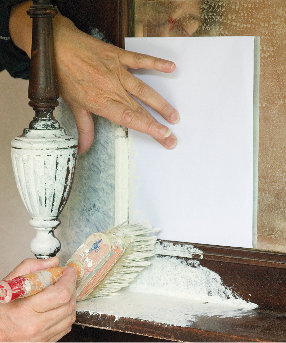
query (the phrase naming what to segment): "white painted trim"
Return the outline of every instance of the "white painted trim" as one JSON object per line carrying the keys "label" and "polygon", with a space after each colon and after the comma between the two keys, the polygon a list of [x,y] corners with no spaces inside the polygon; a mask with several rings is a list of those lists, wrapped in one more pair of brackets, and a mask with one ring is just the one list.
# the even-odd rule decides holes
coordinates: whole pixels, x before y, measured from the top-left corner
{"label": "white painted trim", "polygon": [[128,185],[129,185],[128,168],[129,161],[128,144],[127,129],[123,127],[119,126],[115,131],[115,221],[114,225],[115,227],[127,221],[128,221],[128,210],[129,206]]}

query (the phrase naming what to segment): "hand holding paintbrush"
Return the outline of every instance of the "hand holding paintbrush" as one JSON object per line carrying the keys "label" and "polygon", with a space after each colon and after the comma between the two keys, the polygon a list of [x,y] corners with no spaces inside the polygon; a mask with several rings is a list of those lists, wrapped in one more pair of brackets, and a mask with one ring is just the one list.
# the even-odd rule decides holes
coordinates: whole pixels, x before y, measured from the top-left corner
{"label": "hand holding paintbrush", "polygon": [[[39,294],[7,303],[0,304],[0,342],[18,342],[22,341],[27,342],[33,341],[42,342],[57,342],[61,337],[69,332],[76,318],[76,274],[74,268],[65,268],[61,278],[56,284],[48,288]],[[24,274],[36,273],[40,270],[58,266],[59,261],[57,257],[54,257],[44,260],[31,258],[24,261],[13,270],[5,279],[8,280]]]}
{"label": "hand holding paintbrush", "polygon": [[[77,300],[83,300],[89,297],[107,295],[120,289],[127,286],[137,275],[142,269],[151,263],[147,259],[153,255],[154,245],[157,237],[150,235],[154,230],[138,225],[123,225],[103,233],[95,233],[89,236],[82,246],[78,248],[66,265],[75,267],[77,271]],[[6,303],[16,299],[33,295],[40,292],[50,285],[58,281],[62,274],[65,267],[54,267],[32,274],[20,276],[12,280],[4,281],[0,282],[0,302]]]}

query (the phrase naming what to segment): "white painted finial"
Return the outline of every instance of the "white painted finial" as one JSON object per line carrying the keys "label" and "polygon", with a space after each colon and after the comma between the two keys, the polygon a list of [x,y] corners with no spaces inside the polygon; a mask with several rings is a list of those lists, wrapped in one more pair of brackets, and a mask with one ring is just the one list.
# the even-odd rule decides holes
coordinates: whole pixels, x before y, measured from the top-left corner
{"label": "white painted finial", "polygon": [[28,11],[31,18],[33,27],[29,86],[28,95],[30,100],[29,105],[35,110],[35,116],[29,125],[29,129],[25,129],[22,136],[15,138],[12,142],[12,162],[17,185],[23,201],[32,218],[31,223],[37,231],[37,236],[31,241],[31,249],[37,258],[46,258],[55,256],[60,249],[60,242],[54,235],[54,229],[60,224],[58,217],[64,207],[69,194],[73,177],[77,153],[77,141],[71,137],[67,136],[64,130],[53,116],[53,112],[58,104],[59,90],[59,83],[57,79],[53,40],[53,18],[57,12],[50,0],[43,1],[39,0],[33,0],[33,4]]}
{"label": "white painted finial", "polygon": [[57,219],[63,208],[67,200],[70,190],[73,177],[77,153],[77,141],[71,137],[66,135],[63,129],[59,128],[54,130],[25,129],[23,135],[15,138],[12,142],[12,163],[16,181],[20,194],[25,205],[32,218],[30,222],[37,231],[37,236],[31,241],[31,250],[37,258],[47,258],[56,255],[60,248],[60,243],[54,235],[54,230],[61,222]]}

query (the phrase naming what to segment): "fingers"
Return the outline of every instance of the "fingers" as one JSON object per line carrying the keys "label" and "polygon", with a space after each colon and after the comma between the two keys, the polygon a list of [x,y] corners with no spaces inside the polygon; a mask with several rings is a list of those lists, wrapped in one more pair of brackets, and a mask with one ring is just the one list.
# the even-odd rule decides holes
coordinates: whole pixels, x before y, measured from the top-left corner
{"label": "fingers", "polygon": [[56,309],[45,313],[46,319],[46,324],[49,324],[45,329],[47,336],[53,337],[54,341],[56,341],[62,337],[69,332],[70,332],[72,324],[76,321],[76,294],[75,292],[70,301],[66,304]]}
{"label": "fingers", "polygon": [[30,300],[30,308],[31,306],[35,312],[41,313],[53,310],[61,307],[67,304],[75,297],[76,277],[76,272],[75,268],[67,267],[64,271],[62,276],[56,284],[50,286],[44,291],[33,296],[29,298]]}
{"label": "fingers", "polygon": [[[110,99],[105,107],[103,112],[101,108],[96,109],[97,114],[102,116],[118,124],[152,136],[163,146],[168,149],[171,149],[175,147],[177,142],[176,136],[172,135],[170,129],[166,126],[159,123],[156,119],[151,116],[147,110],[131,97],[128,105],[120,103],[121,102]],[[92,143],[94,136],[94,124],[92,116],[88,110],[74,106],[70,106],[73,112],[78,130],[79,136],[79,153],[83,153],[89,149]],[[136,110],[131,109],[136,107]],[[173,112],[169,110],[171,114]]]}
{"label": "fingers", "polygon": [[[49,340],[47,341],[54,342],[58,342],[59,340],[70,332],[72,328],[72,325],[70,326],[66,329],[58,334],[55,335]],[[55,332],[53,333],[55,334]]]}
{"label": "fingers", "polygon": [[[74,310],[72,309],[67,308],[65,311],[65,317],[61,317],[56,320],[56,318],[53,318],[54,322],[55,321],[54,325],[50,325],[47,329],[47,333],[51,336],[59,334],[65,334],[70,331],[72,325],[76,320],[76,307],[70,306],[70,308],[74,308]],[[74,301],[74,304],[76,304],[76,301]]]}
{"label": "fingers", "polygon": [[122,72],[121,82],[124,87],[126,91],[133,95],[137,98],[141,100],[156,111],[166,120],[170,123],[175,124],[179,122],[180,118],[179,114],[176,109],[172,106],[158,93],[152,88],[139,79],[134,76],[127,71]]}
{"label": "fingers", "polygon": [[[171,134],[170,129],[166,126],[161,124],[153,117],[149,114],[147,110],[141,106],[131,97],[130,106],[128,106],[117,101],[111,99],[109,100],[105,117],[113,121],[118,124],[135,130],[140,132],[145,133],[155,138],[160,144],[166,148],[170,149],[175,146],[177,141],[175,136]],[[99,111],[98,115],[101,115],[100,110]]]}
{"label": "fingers", "polygon": [[22,262],[9,274],[3,279],[8,280],[10,280],[18,276],[19,276],[36,272],[40,270],[46,269],[49,268],[58,266],[59,260],[57,256],[51,258],[43,260],[39,259],[27,259]]}
{"label": "fingers", "polygon": [[167,138],[162,140],[160,139],[154,139],[163,146],[168,149],[173,149],[177,144],[177,138],[172,134]]}
{"label": "fingers", "polygon": [[[118,124],[137,131],[148,134],[154,138],[163,146],[168,149],[174,148],[177,144],[177,140],[168,127],[159,123],[155,118],[150,115],[148,111],[131,97],[130,98],[129,106],[113,99],[109,99],[108,104],[104,107],[104,111],[100,108],[94,109],[96,113]],[[74,110],[76,108],[71,106],[75,119],[78,130],[79,137],[78,150],[79,154],[83,153],[89,149],[92,144],[94,136],[94,122],[91,113],[83,108]],[[168,120],[177,119],[172,123],[176,123],[179,119],[179,115],[176,111],[172,112],[172,108],[170,104],[171,110],[168,110],[171,115],[169,115]],[[175,118],[170,119],[173,114]]]}
{"label": "fingers", "polygon": [[57,337],[59,339],[69,332],[73,323],[76,321],[76,294],[75,291],[69,302],[58,308],[45,312],[38,312],[33,310],[30,305],[26,304],[34,297],[23,299],[17,300],[9,305],[11,310],[6,309],[6,313],[12,316],[12,323],[11,327],[16,327],[17,329],[15,333],[9,333],[9,336],[16,336],[10,341],[36,341],[40,342],[51,341],[55,342]]}
{"label": "fingers", "polygon": [[155,70],[167,73],[169,73],[173,72],[176,68],[176,66],[174,62],[159,58],[143,54],[136,53],[124,50],[121,50],[121,53],[119,53],[119,59],[121,63],[129,68],[136,69],[141,68]]}
{"label": "fingers", "polygon": [[73,112],[77,127],[79,136],[78,139],[78,153],[80,154],[85,152],[89,149],[92,144],[94,137],[94,124],[92,116],[92,114],[84,108],[74,105],[75,106],[70,106],[72,111]]}
{"label": "fingers", "polygon": [[71,267],[67,267],[64,272],[62,277],[55,286],[50,286],[42,292],[36,295],[23,299],[18,299],[13,302],[6,304],[1,304],[0,309],[0,322],[5,323],[1,328],[9,341],[56,341],[69,332],[76,318],[76,292],[75,288],[76,280],[76,270]]}
{"label": "fingers", "polygon": [[[143,106],[133,98],[130,94],[139,99],[155,110],[168,122],[173,124],[179,122],[179,114],[166,100],[150,87],[129,73],[126,68],[138,68],[151,69],[169,73],[175,70],[175,66],[173,62],[150,56],[126,51],[84,34],[78,30],[69,30],[69,27],[59,25],[59,32],[55,35],[56,45],[56,53],[61,95],[73,111],[79,135],[79,153],[86,152],[91,145],[94,137],[94,126],[91,112],[104,117],[116,123],[152,136],[168,149],[176,145],[176,138],[172,136],[170,129],[153,118]],[[73,40],[66,40],[67,34],[72,34]],[[62,34],[58,35],[61,30]]]}

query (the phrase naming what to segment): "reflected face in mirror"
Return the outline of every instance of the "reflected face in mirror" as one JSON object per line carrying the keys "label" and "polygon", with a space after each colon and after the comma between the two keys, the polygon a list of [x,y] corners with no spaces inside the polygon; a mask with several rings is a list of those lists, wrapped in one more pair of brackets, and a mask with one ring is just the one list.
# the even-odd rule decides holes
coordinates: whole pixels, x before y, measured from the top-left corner
{"label": "reflected face in mirror", "polygon": [[197,31],[200,26],[201,18],[201,0],[164,0],[160,1],[147,1],[137,2],[136,6],[141,9],[137,13],[145,14],[139,19],[137,15],[136,32],[137,30],[136,36],[161,37],[185,37],[192,36]]}
{"label": "reflected face in mirror", "polygon": [[201,36],[206,36],[213,35],[218,25],[220,24],[224,6],[224,0],[136,0],[135,3],[135,37],[178,37]]}
{"label": "reflected face in mirror", "polygon": [[194,1],[169,1],[149,2],[147,20],[148,36],[162,36],[166,37],[189,36],[196,32],[200,25],[201,12],[200,9],[200,0],[196,0]]}

